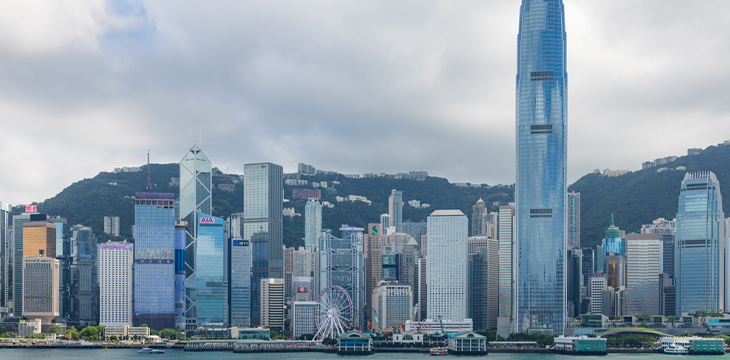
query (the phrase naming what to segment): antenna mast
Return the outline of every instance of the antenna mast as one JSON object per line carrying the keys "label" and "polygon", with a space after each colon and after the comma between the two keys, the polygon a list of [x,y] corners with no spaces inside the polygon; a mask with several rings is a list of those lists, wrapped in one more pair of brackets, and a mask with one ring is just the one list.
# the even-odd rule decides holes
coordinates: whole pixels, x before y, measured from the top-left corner
{"label": "antenna mast", "polygon": [[147,181],[148,179],[147,190],[148,194],[151,190],[152,185],[151,181],[150,170],[150,168],[149,151],[148,149],[147,160],[148,160],[147,165],[148,174]]}

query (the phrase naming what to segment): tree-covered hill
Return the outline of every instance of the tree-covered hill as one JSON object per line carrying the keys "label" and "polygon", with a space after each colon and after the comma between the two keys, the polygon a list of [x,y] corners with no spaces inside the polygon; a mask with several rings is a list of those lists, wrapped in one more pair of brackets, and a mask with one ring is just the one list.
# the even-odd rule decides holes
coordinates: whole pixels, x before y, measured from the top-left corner
{"label": "tree-covered hill", "polygon": [[[372,201],[372,206],[362,202],[337,202],[334,194],[328,196],[323,194],[323,200],[335,204],[334,208],[323,208],[323,228],[330,228],[337,236],[341,225],[365,227],[367,223],[379,221],[379,216],[388,211],[388,199],[392,189],[403,190],[403,220],[422,221],[435,209],[460,209],[471,218],[471,207],[481,196],[494,212],[497,208],[491,204],[495,200],[503,204],[513,200],[513,187],[458,187],[442,178],[429,177],[424,181],[380,178],[364,179],[349,179],[343,176],[332,175],[302,176],[309,182],[307,186],[285,186],[285,199],[291,199],[294,188],[312,188],[312,181],[327,181],[330,188],[335,178],[339,183],[334,186],[338,196],[357,195],[364,196]],[[142,171],[117,173],[102,172],[92,179],[85,179],[72,184],[55,196],[38,204],[39,211],[68,219],[68,225],[82,224],[90,227],[103,238],[103,216],[120,216],[120,236],[131,240],[134,220],[134,203],[132,196],[137,192],[145,192],[147,185],[147,168],[144,164]],[[234,192],[221,191],[217,184],[226,183],[231,184],[240,176],[219,174],[213,177],[213,215],[227,219],[231,213],[243,211],[243,182],[236,183]],[[284,207],[292,207],[302,216],[284,217],[284,244],[288,246],[303,246],[304,226],[304,201],[285,202]],[[179,185],[170,186],[171,178],[180,176],[178,164],[151,164],[152,192],[168,192],[179,196]],[[413,208],[406,203],[413,198],[432,205],[426,209]],[[16,207],[15,214],[21,210]]]}
{"label": "tree-covered hill", "polygon": [[[698,155],[680,157],[676,160],[667,164],[629,173],[618,177],[610,177],[593,174],[586,175],[570,186],[569,190],[581,192],[581,243],[583,247],[594,246],[600,242],[609,223],[611,214],[614,214],[616,226],[628,232],[638,232],[643,224],[649,224],[655,219],[661,217],[668,219],[674,219],[677,213],[679,192],[682,180],[687,172],[704,171],[711,171],[715,173],[720,183],[721,190],[730,191],[730,146],[710,146]],[[723,200],[723,209],[729,209],[730,200],[727,195]],[[677,167],[685,167],[687,170],[677,170]],[[662,167],[668,168],[659,172]]]}

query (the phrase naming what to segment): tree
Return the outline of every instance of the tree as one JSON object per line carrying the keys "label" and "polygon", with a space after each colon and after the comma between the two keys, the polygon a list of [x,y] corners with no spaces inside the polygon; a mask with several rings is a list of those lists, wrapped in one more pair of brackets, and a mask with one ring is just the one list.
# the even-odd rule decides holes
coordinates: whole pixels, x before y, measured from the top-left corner
{"label": "tree", "polygon": [[98,334],[99,332],[97,328],[93,326],[86,326],[79,334],[79,336],[87,340],[97,340],[98,338]]}
{"label": "tree", "polygon": [[52,333],[58,335],[63,335],[64,332],[60,326],[56,324],[52,325],[47,329],[48,334],[49,333]]}

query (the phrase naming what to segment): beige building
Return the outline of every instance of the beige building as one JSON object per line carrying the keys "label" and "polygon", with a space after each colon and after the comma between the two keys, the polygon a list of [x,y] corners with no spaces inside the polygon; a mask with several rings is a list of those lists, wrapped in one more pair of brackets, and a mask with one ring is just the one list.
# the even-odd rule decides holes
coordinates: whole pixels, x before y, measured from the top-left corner
{"label": "beige building", "polygon": [[146,327],[133,327],[127,325],[123,326],[109,326],[104,328],[104,337],[117,336],[117,337],[124,336],[130,336],[148,337],[150,334],[150,328]]}
{"label": "beige building", "polygon": [[268,279],[261,279],[260,303],[261,305],[261,326],[264,327],[269,326],[283,329],[285,320],[284,315],[285,296],[284,289],[284,279],[266,278]]}
{"label": "beige building", "polygon": [[[364,253],[365,267],[365,281],[366,285],[365,292],[365,299],[372,299],[373,292],[377,285],[382,279],[382,263],[383,247],[381,234],[381,226],[378,222],[368,224],[367,232],[364,236],[365,249]],[[374,322],[371,321],[371,327],[375,326]],[[371,314],[373,311],[369,310]]]}

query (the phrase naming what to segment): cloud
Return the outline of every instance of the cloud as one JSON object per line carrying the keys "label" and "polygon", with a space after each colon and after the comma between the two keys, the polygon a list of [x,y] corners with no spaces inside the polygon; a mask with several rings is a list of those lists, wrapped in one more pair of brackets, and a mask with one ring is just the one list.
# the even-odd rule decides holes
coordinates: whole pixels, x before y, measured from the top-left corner
{"label": "cloud", "polygon": [[[241,173],[244,162],[272,161],[294,172],[298,161],[348,173],[422,170],[457,181],[508,183],[514,182],[514,102],[519,1],[390,1],[164,2],[7,2],[0,5],[0,164],[10,176],[0,177],[0,200],[15,203],[45,200],[76,180],[116,167],[141,165],[149,148],[154,162],[178,162],[188,148],[190,139],[202,138],[202,148],[217,167]],[[728,7],[723,2],[604,1],[566,1],[569,86],[569,178],[571,182],[595,168],[638,169],[642,161],[683,152],[687,147],[702,147],[725,140],[720,129],[728,128],[728,70],[724,63],[728,53]]]}

